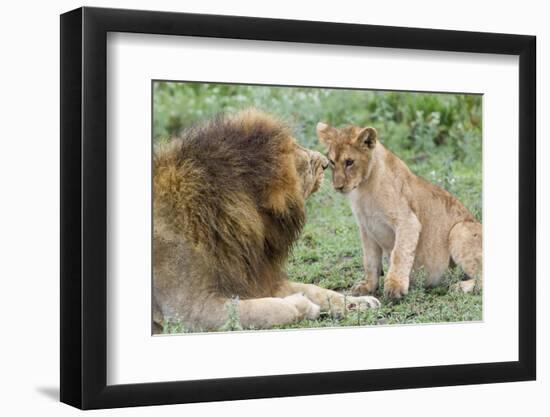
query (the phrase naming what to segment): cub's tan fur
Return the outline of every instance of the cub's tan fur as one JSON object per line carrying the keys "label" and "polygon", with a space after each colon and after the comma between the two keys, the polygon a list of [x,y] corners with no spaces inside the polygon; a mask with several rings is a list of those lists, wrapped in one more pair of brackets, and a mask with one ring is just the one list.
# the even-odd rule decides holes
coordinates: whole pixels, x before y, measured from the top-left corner
{"label": "cub's tan fur", "polygon": [[359,227],[362,244],[365,278],[354,287],[354,294],[370,294],[377,290],[382,269],[382,255],[390,256],[389,268],[384,286],[385,295],[398,299],[408,293],[410,269],[423,267],[427,274],[427,286],[437,285],[445,271],[452,262],[461,266],[470,279],[457,284],[457,288],[469,293],[480,282],[482,269],[482,226],[464,205],[448,192],[428,182],[412,173],[406,164],[379,142],[376,130],[371,127],[362,128],[353,125],[338,129],[320,122],[317,126],[317,135],[328,149],[334,188],[348,196]]}
{"label": "cub's tan fur", "polygon": [[[341,294],[312,285],[292,282],[287,279],[284,268],[291,247],[298,237],[305,220],[305,199],[318,189],[328,162],[322,154],[299,147],[285,125],[271,116],[252,109],[229,116],[220,116],[186,130],[180,138],[155,150],[153,181],[153,207],[154,229],[153,253],[154,271],[153,327],[155,332],[161,332],[168,321],[178,321],[189,331],[218,330],[228,319],[230,305],[235,306],[241,325],[246,328],[268,328],[307,318],[315,319],[323,309],[341,313],[347,306]],[[348,297],[349,306],[378,306],[378,301],[372,297]]]}

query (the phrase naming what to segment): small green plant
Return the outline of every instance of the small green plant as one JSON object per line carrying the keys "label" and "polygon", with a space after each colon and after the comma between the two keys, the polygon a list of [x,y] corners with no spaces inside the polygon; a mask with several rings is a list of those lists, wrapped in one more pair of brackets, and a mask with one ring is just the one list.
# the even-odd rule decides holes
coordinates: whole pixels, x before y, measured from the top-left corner
{"label": "small green plant", "polygon": [[238,311],[238,306],[240,301],[239,297],[234,297],[225,304],[225,308],[227,313],[227,319],[223,326],[218,330],[223,331],[234,331],[243,330],[241,325],[239,316]]}
{"label": "small green plant", "polygon": [[186,333],[186,330],[184,326],[180,320],[175,319],[171,319],[164,323],[163,328],[163,333],[166,334],[175,334]]}

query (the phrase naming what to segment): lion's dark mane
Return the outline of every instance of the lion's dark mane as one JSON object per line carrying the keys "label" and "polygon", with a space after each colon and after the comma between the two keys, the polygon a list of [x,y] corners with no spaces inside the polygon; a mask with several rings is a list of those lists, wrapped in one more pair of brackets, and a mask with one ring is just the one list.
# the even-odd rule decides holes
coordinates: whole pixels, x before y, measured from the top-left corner
{"label": "lion's dark mane", "polygon": [[[156,153],[154,163],[154,208],[174,233],[182,234],[193,247],[197,256],[207,259],[212,268],[204,277],[219,292],[227,296],[255,297],[271,295],[284,277],[282,267],[287,258],[292,245],[300,235],[305,219],[304,204],[293,159],[294,140],[285,124],[263,113],[256,111],[247,111],[234,116],[219,115],[205,122],[199,123],[184,131],[176,144]],[[274,195],[283,196],[284,208],[273,208],[269,202]]]}

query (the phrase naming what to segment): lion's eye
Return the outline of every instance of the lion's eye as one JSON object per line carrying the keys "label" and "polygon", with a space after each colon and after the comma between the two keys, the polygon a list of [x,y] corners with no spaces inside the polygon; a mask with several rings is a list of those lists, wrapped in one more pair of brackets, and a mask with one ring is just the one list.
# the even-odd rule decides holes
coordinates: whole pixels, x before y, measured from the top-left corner
{"label": "lion's eye", "polygon": [[348,167],[352,166],[354,162],[354,161],[350,159],[346,159],[345,162],[345,166]]}

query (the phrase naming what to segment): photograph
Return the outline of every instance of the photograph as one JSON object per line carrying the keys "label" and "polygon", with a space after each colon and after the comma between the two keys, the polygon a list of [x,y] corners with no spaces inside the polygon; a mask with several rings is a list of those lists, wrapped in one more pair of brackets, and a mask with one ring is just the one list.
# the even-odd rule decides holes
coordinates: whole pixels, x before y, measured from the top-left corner
{"label": "photograph", "polygon": [[152,330],[153,335],[242,331],[408,325],[483,322],[483,237],[482,170],[483,94],[455,92],[393,91],[318,87],[239,84],[177,80],[152,80]]}

